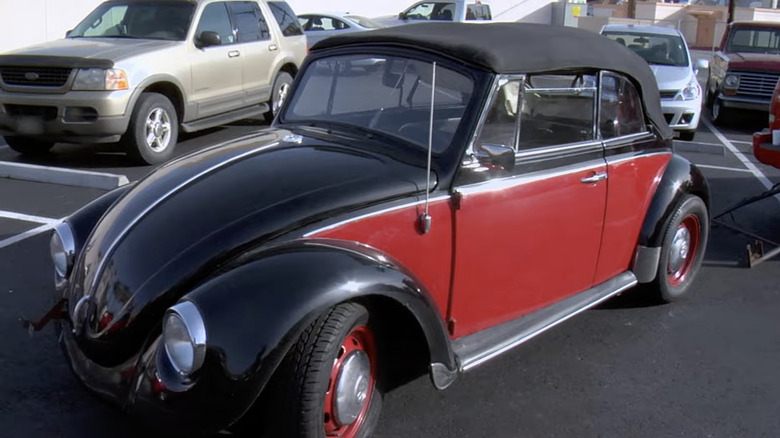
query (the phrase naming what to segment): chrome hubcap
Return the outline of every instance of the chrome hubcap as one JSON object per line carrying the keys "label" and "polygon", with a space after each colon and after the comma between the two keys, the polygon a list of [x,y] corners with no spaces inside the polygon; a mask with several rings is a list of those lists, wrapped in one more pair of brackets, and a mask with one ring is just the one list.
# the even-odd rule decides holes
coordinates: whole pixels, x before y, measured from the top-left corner
{"label": "chrome hubcap", "polygon": [[150,113],[146,121],[146,140],[147,146],[156,152],[160,152],[166,149],[170,143],[171,135],[171,124],[170,117],[166,111],[161,108],[155,108]]}
{"label": "chrome hubcap", "polygon": [[335,413],[336,421],[342,425],[348,425],[354,422],[358,417],[362,410],[368,396],[368,392],[370,385],[370,361],[368,355],[363,351],[358,350],[351,353],[344,362],[336,382]]}
{"label": "chrome hubcap", "polygon": [[672,273],[677,272],[681,269],[689,255],[690,247],[690,241],[691,237],[688,228],[683,226],[678,228],[674,235],[670,249],[669,260],[669,268]]}

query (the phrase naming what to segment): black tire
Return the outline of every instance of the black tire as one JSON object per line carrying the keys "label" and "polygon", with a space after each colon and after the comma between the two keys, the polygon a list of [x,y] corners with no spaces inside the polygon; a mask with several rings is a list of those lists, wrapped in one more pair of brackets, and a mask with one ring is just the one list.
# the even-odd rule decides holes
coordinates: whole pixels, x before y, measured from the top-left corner
{"label": "black tire", "polygon": [[54,145],[54,142],[42,141],[23,137],[7,136],[3,138],[11,149],[21,154],[29,156],[40,156],[48,154],[50,150]]}
{"label": "black tire", "polygon": [[730,115],[728,109],[723,106],[721,99],[713,96],[713,101],[711,107],[711,115],[713,122],[717,125],[723,125],[727,123]]}
{"label": "black tire", "polygon": [[268,112],[264,114],[265,121],[270,124],[274,119],[278,113],[281,106],[289,95],[293,79],[291,75],[282,71],[275,78],[272,90],[271,98],[268,102],[269,108],[270,108]]}
{"label": "black tire", "polygon": [[665,230],[657,274],[652,287],[657,293],[660,300],[664,302],[671,302],[679,299],[687,293],[696,276],[703,260],[710,228],[708,211],[702,199],[693,195],[686,195],[680,202],[677,208]]}
{"label": "black tire", "polygon": [[158,164],[170,160],[177,142],[179,125],[177,113],[171,101],[165,96],[159,93],[145,92],[139,98],[134,107],[127,131],[122,138],[121,143],[131,160],[139,164]]}
{"label": "black tire", "polygon": [[[379,376],[378,349],[367,309],[361,305],[353,303],[343,303],[328,310],[307,327],[279,366],[269,388],[268,409],[263,410],[271,415],[264,422],[271,437],[302,438],[322,438],[334,434],[347,438],[369,438],[378,423],[382,405],[383,391]],[[345,387],[355,391],[344,391],[353,404],[353,410],[338,411],[335,394],[337,386],[346,381]],[[359,376],[353,384],[351,380],[343,380],[346,375]],[[347,419],[354,418],[354,422],[349,423]]]}
{"label": "black tire", "polygon": [[693,141],[694,137],[695,137],[696,131],[680,131],[679,134],[679,139],[683,141]]}

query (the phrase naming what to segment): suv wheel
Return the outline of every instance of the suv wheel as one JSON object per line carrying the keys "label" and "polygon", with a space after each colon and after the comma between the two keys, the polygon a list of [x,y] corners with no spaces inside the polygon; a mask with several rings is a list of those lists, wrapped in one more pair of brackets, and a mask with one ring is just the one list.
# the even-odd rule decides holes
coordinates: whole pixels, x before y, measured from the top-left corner
{"label": "suv wheel", "polygon": [[711,109],[711,116],[714,123],[718,125],[722,125],[727,122],[728,116],[728,108],[723,107],[721,99],[713,96],[713,101]]}
{"label": "suv wheel", "polygon": [[4,138],[9,147],[15,151],[24,155],[37,156],[47,154],[54,144],[54,142],[41,141],[23,137],[6,136]]}
{"label": "suv wheel", "polygon": [[279,72],[274,81],[271,98],[268,103],[271,110],[264,114],[266,122],[271,123],[289,94],[293,80],[292,76],[285,72]]}
{"label": "suv wheel", "polygon": [[170,100],[163,94],[148,92],[141,95],[134,108],[127,131],[121,141],[128,155],[135,161],[141,164],[157,164],[166,161],[171,157],[177,141],[178,131],[178,118],[174,107]]}

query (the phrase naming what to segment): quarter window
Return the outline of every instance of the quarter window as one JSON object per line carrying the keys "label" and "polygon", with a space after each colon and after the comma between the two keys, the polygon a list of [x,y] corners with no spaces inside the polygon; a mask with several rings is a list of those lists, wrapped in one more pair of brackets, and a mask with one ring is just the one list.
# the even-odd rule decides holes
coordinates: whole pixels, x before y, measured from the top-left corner
{"label": "quarter window", "polygon": [[196,35],[201,35],[202,32],[207,31],[215,32],[220,36],[222,45],[233,44],[235,40],[231,23],[225,3],[212,3],[205,7],[199,22]]}
{"label": "quarter window", "polygon": [[290,36],[303,35],[303,30],[300,25],[296,16],[290,7],[286,2],[277,2],[268,2],[268,5],[272,12],[282,32],[283,36],[288,37]]}
{"label": "quarter window", "polygon": [[638,91],[630,81],[624,77],[611,73],[603,73],[601,79],[599,126],[601,137],[605,139],[644,132],[646,127],[641,101]]}

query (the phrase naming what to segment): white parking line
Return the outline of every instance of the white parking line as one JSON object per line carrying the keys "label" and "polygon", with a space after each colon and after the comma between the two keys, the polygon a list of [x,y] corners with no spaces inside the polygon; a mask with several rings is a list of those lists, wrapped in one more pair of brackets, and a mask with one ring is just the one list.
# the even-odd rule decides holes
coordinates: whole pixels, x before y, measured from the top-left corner
{"label": "white parking line", "polygon": [[743,144],[752,146],[752,142],[744,141],[731,140],[732,143],[737,144]]}
{"label": "white parking line", "polygon": [[713,165],[697,164],[696,163],[696,167],[703,168],[720,170],[731,171],[737,172],[752,173],[752,171],[748,169],[736,168],[720,166]]}
{"label": "white parking line", "polygon": [[[718,139],[725,147],[734,154],[737,158],[761,183],[767,190],[772,188],[773,184],[766,175],[747,158],[743,153],[738,150],[734,144],[723,135],[709,120],[702,118],[701,120],[705,125]],[[774,195],[775,199],[780,200],[780,195]]]}
{"label": "white parking line", "polygon": [[5,218],[23,221],[30,222],[52,225],[59,223],[62,219],[57,219],[37,216],[7,211],[0,210],[0,218]]}
{"label": "white parking line", "polygon": [[689,141],[675,140],[676,144],[678,145],[693,144],[697,145],[712,146],[721,147],[724,145],[717,143],[702,142],[694,141]]}
{"label": "white parking line", "polygon": [[37,235],[53,228],[55,224],[45,224],[27,231],[23,233],[19,234],[7,239],[0,241],[0,249],[21,241],[30,237]]}

